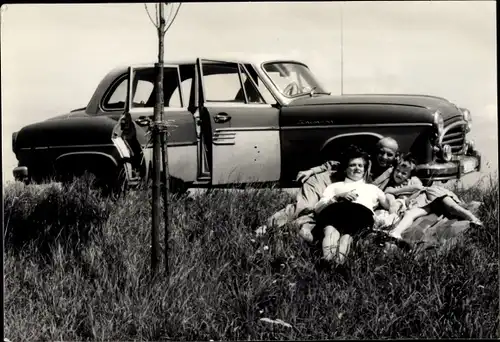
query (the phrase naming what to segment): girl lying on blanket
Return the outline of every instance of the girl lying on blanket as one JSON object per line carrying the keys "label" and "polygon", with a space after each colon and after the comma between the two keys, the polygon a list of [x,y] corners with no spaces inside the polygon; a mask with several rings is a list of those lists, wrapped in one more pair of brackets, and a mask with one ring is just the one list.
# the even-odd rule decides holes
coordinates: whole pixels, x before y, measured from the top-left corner
{"label": "girl lying on blanket", "polygon": [[481,221],[470,211],[461,206],[462,202],[455,193],[443,187],[437,186],[424,187],[419,179],[412,175],[415,169],[416,165],[415,161],[408,155],[401,157],[393,173],[391,181],[385,191],[393,204],[388,212],[402,215],[401,219],[389,233],[390,236],[397,239],[402,239],[402,234],[412,225],[415,220],[432,212],[438,214],[447,213],[462,219],[467,220],[476,225],[482,225]]}

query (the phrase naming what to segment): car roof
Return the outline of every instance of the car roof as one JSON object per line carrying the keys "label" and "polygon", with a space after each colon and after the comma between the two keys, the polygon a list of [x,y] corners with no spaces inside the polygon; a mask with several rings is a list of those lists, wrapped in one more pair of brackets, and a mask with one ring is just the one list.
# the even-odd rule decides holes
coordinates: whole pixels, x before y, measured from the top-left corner
{"label": "car roof", "polygon": [[[266,57],[262,57],[257,55],[258,56],[251,56],[243,58],[237,58],[225,57],[221,58],[220,56],[213,57],[215,56],[200,57],[204,60],[213,61],[233,62],[234,63],[246,64],[261,65],[262,63],[273,62],[279,62],[277,61],[305,64],[305,63],[298,60],[288,58],[279,56],[275,56],[271,57],[267,54]],[[164,61],[164,65],[191,65],[196,63],[197,58],[182,58],[180,59],[173,59]],[[122,65],[112,69],[118,73],[126,72],[129,66],[129,65]],[[131,64],[130,66],[135,67],[141,67],[154,66],[155,61],[148,63],[141,63]]]}

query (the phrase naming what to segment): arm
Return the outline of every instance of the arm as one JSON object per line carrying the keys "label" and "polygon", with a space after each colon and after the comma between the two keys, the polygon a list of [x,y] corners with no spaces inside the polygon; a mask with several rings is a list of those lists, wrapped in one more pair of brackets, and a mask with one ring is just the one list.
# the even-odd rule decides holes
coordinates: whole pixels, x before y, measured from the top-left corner
{"label": "arm", "polygon": [[301,183],[305,183],[307,179],[308,179],[314,175],[320,173],[327,171],[332,171],[336,169],[338,164],[340,164],[336,161],[328,161],[323,164],[319,166],[311,168],[311,169],[303,171],[300,171],[297,175],[297,180],[303,182]]}
{"label": "arm", "polygon": [[314,213],[318,214],[327,206],[335,201],[335,188],[332,184],[327,187],[324,192],[323,195],[319,201],[315,204],[314,209]]}
{"label": "arm", "polygon": [[422,183],[420,179],[418,177],[412,176],[409,181],[407,185],[400,188],[389,187],[385,189],[386,194],[391,194],[397,197],[398,195],[405,194],[411,194],[418,191],[422,190],[424,188]]}
{"label": "arm", "polygon": [[423,189],[423,185],[409,185],[399,188],[389,187],[384,191],[388,194],[395,195],[393,196],[398,196],[402,194],[411,194],[415,192],[419,191]]}
{"label": "arm", "polygon": [[389,202],[390,206],[389,210],[388,210],[390,214],[398,212],[398,211],[400,208],[401,203],[397,201],[396,200],[394,196],[394,195],[386,193],[386,196]]}
{"label": "arm", "polygon": [[314,167],[308,170],[309,171],[313,174],[317,174],[322,172],[335,170],[337,167],[339,163],[340,162],[334,161],[328,161],[317,167]]}
{"label": "arm", "polygon": [[378,193],[378,200],[380,204],[380,206],[389,211],[391,210],[391,205],[393,205],[393,204],[390,197],[383,192],[382,190],[378,189],[380,191],[376,192]]}

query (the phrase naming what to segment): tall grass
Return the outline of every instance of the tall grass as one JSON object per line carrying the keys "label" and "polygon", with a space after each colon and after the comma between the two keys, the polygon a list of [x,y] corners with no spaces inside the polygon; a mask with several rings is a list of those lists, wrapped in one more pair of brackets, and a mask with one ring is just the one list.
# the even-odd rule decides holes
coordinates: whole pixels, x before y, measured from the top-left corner
{"label": "tall grass", "polygon": [[[4,224],[7,228],[5,264],[5,332],[10,341],[55,340],[196,340],[382,338],[492,338],[498,335],[498,182],[493,182],[488,190],[461,190],[462,194],[484,202],[480,213],[486,228],[467,231],[459,243],[445,245],[418,258],[414,253],[395,252],[387,255],[375,245],[357,247],[344,267],[318,268],[316,251],[298,239],[294,226],[271,232],[263,239],[256,239],[251,232],[269,216],[292,200],[288,194],[277,190],[213,191],[198,196],[173,198],[169,248],[170,278],[160,275],[155,281],[150,278],[150,251],[151,199],[148,192],[137,191],[115,201],[102,198],[80,181],[65,189],[53,185],[43,188],[13,184],[4,190]],[[286,321],[291,327],[259,321],[264,317]]]}

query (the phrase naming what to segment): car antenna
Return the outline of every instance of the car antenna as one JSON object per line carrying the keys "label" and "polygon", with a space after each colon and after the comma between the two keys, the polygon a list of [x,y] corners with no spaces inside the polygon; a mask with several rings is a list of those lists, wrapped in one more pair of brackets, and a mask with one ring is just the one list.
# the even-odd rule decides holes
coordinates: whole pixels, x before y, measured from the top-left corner
{"label": "car antenna", "polygon": [[341,72],[340,70],[341,76],[341,95],[343,95],[343,10],[342,3],[340,3],[340,40],[341,66]]}

